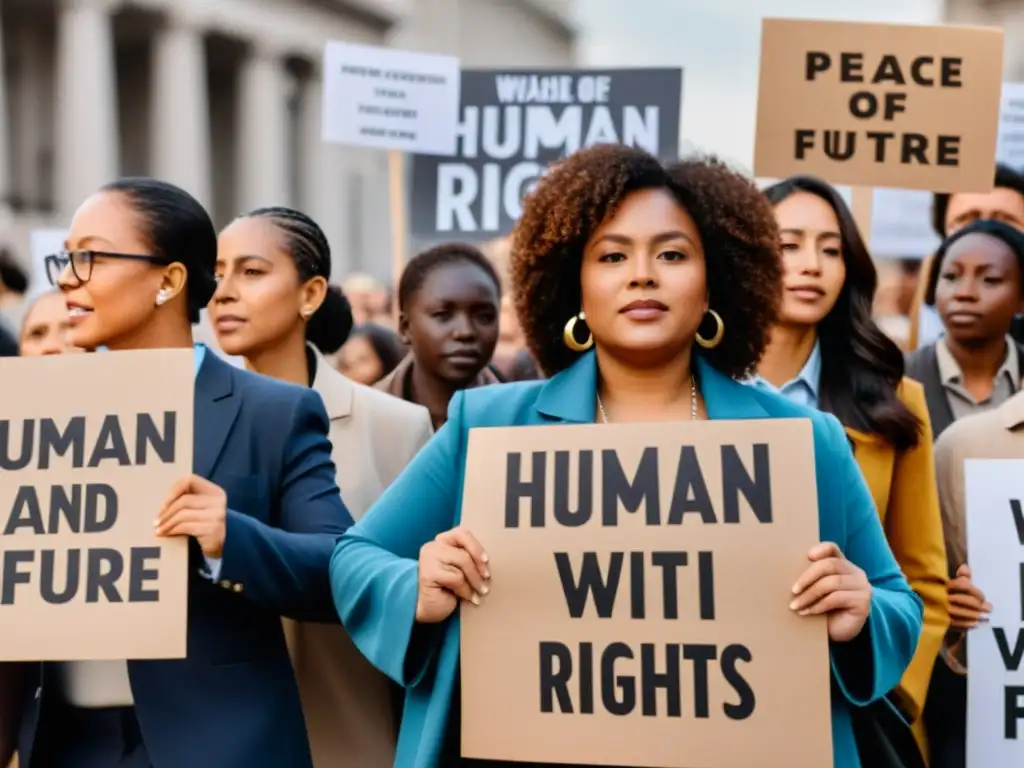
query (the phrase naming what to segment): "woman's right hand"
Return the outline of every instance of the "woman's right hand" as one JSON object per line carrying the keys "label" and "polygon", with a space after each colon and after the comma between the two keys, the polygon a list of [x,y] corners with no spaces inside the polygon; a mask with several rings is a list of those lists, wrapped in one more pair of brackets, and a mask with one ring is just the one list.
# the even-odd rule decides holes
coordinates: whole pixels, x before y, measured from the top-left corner
{"label": "woman's right hand", "polygon": [[949,610],[952,628],[965,630],[975,628],[979,622],[987,619],[993,607],[986,600],[984,594],[971,582],[971,571],[968,565],[964,564],[958,568],[955,578],[949,581],[947,588],[950,603]]}
{"label": "woman's right hand", "polygon": [[474,536],[463,528],[458,527],[440,534],[421,548],[418,563],[418,593],[415,620],[420,623],[439,623],[448,618],[454,611],[460,598],[479,606],[480,596],[488,594],[490,573],[487,566],[488,556]]}

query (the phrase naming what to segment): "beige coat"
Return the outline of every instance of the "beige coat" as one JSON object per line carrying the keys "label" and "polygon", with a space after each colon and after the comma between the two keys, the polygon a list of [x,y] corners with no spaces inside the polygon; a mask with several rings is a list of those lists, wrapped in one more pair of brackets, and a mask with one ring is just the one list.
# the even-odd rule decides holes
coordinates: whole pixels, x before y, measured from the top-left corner
{"label": "beige coat", "polygon": [[940,504],[943,518],[950,571],[954,570],[967,561],[965,519],[965,484],[964,461],[968,459],[1014,459],[1024,457],[1024,392],[1020,392],[994,409],[955,421],[941,436],[935,446],[936,472]]}
{"label": "beige coat", "polygon": [[[366,661],[340,626],[285,621],[285,630],[299,686],[315,767],[320,768],[392,768],[397,730],[393,712],[390,682]],[[317,368],[313,387],[321,396],[331,423],[330,434],[342,497],[354,520],[359,520],[432,435],[431,421],[426,409],[348,380],[317,354]]]}

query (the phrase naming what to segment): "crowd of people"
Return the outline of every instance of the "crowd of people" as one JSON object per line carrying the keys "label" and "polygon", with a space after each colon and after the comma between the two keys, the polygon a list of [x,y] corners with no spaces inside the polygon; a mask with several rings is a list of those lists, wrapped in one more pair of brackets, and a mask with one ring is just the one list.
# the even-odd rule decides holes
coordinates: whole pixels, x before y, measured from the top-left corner
{"label": "crowd of people", "polygon": [[[361,768],[496,768],[504,763],[461,757],[459,605],[485,606],[491,586],[487,543],[459,524],[468,432],[473,427],[805,417],[813,424],[821,537],[788,598],[798,616],[826,616],[831,651],[833,752],[835,768],[964,767],[966,736],[966,638],[992,611],[965,562],[963,464],[966,459],[1024,456],[1024,351],[1016,322],[1024,306],[1024,178],[1000,166],[992,193],[936,195],[934,223],[944,242],[922,269],[909,350],[885,334],[872,315],[878,278],[870,252],[841,194],[820,178],[793,177],[764,189],[713,158],[695,157],[666,165],[641,150],[605,144],[583,150],[554,165],[528,197],[513,235],[507,276],[474,245],[446,242],[410,259],[392,296],[364,276],[332,285],[330,246],[319,226],[301,211],[280,207],[256,209],[216,232],[205,210],[183,190],[153,179],[116,180],[82,203],[71,223],[64,251],[46,258],[53,289],[12,310],[27,282],[9,262],[0,274],[11,345],[22,356],[180,347],[196,348],[196,466],[164,503],[157,535],[191,537],[200,563],[189,585],[188,657],[180,661],[0,663],[0,766],[17,752],[23,768],[354,766]],[[216,343],[197,345],[193,328],[203,310]]]}

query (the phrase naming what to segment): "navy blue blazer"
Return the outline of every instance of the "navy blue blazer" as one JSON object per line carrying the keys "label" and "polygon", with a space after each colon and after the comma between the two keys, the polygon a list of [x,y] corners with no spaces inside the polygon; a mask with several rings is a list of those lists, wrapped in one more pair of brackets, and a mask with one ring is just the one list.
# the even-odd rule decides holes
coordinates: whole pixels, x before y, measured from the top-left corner
{"label": "navy blue blazer", "polygon": [[[194,540],[190,552],[187,659],[128,661],[136,714],[150,759],[156,767],[221,768],[311,768],[312,762],[297,688],[282,629],[281,615],[303,620],[336,621],[328,576],[329,562],[337,538],[353,523],[342,502],[328,438],[329,420],[316,392],[235,368],[212,354],[206,354],[196,381],[194,420],[194,471],[223,488],[228,498],[227,529],[218,582],[205,577],[205,562]],[[34,756],[45,766],[47,745],[61,736],[60,711],[63,705],[54,663],[31,665],[18,744],[23,765],[30,765]]]}

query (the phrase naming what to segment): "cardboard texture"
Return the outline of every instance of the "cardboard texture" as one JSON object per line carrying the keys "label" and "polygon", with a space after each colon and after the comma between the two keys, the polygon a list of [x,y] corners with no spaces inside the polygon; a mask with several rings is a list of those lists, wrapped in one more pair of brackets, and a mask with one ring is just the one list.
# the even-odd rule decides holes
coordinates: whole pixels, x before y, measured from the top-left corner
{"label": "cardboard texture", "polygon": [[[749,768],[754,765],[785,765],[789,768],[829,768],[832,764],[829,651],[825,618],[799,618],[788,609],[793,583],[808,565],[806,554],[819,540],[812,430],[806,419],[474,429],[470,432],[461,521],[480,540],[490,557],[491,590],[478,608],[466,603],[461,610],[462,755],[483,759],[662,768]],[[617,590],[598,587],[584,597],[577,591],[585,566],[611,586],[616,560],[619,564]],[[651,671],[673,679],[679,694],[668,695],[667,679],[654,680]],[[564,688],[549,681],[566,676]]]}
{"label": "cardboard texture", "polygon": [[818,175],[832,183],[949,192],[985,192],[992,189],[1003,76],[1003,30],[975,27],[929,26],[767,19],[763,21],[754,169],[758,177],[784,178],[797,172]]}
{"label": "cardboard texture", "polygon": [[0,359],[3,396],[0,400],[0,618],[0,661],[182,658],[186,656],[188,552],[187,538],[157,539],[153,522],[173,483],[192,472],[194,376],[194,352],[190,349]]}

